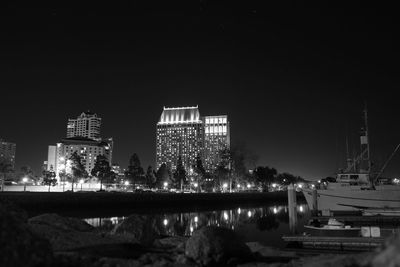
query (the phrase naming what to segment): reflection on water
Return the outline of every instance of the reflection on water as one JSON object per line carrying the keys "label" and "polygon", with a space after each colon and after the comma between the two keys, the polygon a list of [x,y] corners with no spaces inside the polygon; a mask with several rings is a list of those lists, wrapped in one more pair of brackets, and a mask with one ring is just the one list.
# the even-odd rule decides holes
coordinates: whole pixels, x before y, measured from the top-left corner
{"label": "reflection on water", "polygon": [[[280,238],[282,235],[290,233],[288,224],[289,219],[287,206],[270,206],[268,207],[246,208],[240,208],[227,210],[180,213],[150,214],[155,220],[161,235],[172,236],[190,236],[195,230],[205,226],[217,226],[229,228],[235,231],[240,235],[244,237],[247,242],[257,241],[276,246],[282,245]],[[126,217],[111,217],[109,218],[88,218],[84,220],[94,226],[107,230],[111,230],[116,225],[122,222]],[[308,206],[305,204],[297,206],[297,210],[299,225],[303,225],[303,222],[309,217]]]}

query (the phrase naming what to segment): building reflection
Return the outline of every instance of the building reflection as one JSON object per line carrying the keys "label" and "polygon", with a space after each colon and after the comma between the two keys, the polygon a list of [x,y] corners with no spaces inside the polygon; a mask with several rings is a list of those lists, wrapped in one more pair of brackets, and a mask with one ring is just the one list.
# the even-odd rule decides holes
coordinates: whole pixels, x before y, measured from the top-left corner
{"label": "building reflection", "polygon": [[[239,208],[228,210],[224,210],[200,212],[178,213],[151,215],[161,235],[170,236],[191,236],[194,231],[204,226],[216,226],[228,228],[235,230],[247,224],[255,224],[260,231],[265,231],[275,229],[279,227],[280,223],[288,224],[289,218],[287,206],[280,206],[275,206],[254,208]],[[101,228],[105,230],[111,230],[118,224],[124,221],[127,217],[112,217],[108,218],[89,218],[84,220],[95,227]],[[308,205],[297,205],[297,214],[301,219],[308,211]]]}

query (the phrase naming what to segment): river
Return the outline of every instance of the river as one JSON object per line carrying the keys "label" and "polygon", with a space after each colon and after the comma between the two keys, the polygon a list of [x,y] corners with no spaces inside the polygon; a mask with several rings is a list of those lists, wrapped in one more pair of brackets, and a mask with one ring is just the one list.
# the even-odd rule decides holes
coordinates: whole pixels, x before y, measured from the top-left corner
{"label": "river", "polygon": [[[259,242],[264,245],[279,248],[285,247],[285,243],[282,239],[282,235],[290,235],[288,209],[286,205],[266,205],[262,206],[258,205],[253,207],[238,207],[233,209],[200,211],[168,212],[141,212],[140,215],[153,217],[158,230],[163,236],[189,236],[197,229],[203,226],[209,225],[225,227],[233,230],[247,242]],[[105,216],[101,217],[82,218],[88,223],[103,230],[110,230],[130,215],[135,215],[135,213],[128,214],[116,217]],[[301,233],[304,225],[310,217],[308,206],[300,203],[297,207],[298,222],[297,231]]]}

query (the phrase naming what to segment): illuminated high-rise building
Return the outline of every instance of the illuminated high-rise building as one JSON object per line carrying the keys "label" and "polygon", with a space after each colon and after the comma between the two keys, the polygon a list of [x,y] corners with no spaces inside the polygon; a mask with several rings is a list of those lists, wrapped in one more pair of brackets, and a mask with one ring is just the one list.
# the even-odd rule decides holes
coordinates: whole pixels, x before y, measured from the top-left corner
{"label": "illuminated high-rise building", "polygon": [[69,119],[67,126],[67,138],[79,137],[83,137],[99,141],[101,138],[100,136],[101,118],[98,117],[96,113],[94,113],[87,111],[89,112],[84,112],[79,116],[75,119]]}
{"label": "illuminated high-rise building", "polygon": [[15,159],[16,149],[16,145],[15,143],[7,142],[1,139],[0,140],[0,158],[4,158],[5,159],[11,164],[13,169],[15,168]]}
{"label": "illuminated high-rise building", "polygon": [[197,155],[203,156],[203,142],[204,136],[203,123],[197,106],[193,107],[164,108],[157,125],[156,150],[156,165],[158,169],[164,162],[170,170],[175,171],[179,156],[181,156],[183,164],[187,172],[192,168],[196,161]]}
{"label": "illuminated high-rise building", "polygon": [[230,130],[229,123],[228,119],[226,115],[222,115],[218,116],[207,116],[203,118],[204,124],[204,166],[207,171],[211,171],[215,170],[217,166],[221,159],[221,151],[230,148]]}
{"label": "illuminated high-rise building", "polygon": [[180,155],[185,169],[189,174],[196,163],[196,157],[200,156],[207,171],[214,171],[220,160],[220,151],[230,147],[230,142],[229,123],[226,115],[201,117],[198,106],[194,107],[164,108],[157,126],[156,149],[156,167],[158,168],[164,163],[174,172]]}

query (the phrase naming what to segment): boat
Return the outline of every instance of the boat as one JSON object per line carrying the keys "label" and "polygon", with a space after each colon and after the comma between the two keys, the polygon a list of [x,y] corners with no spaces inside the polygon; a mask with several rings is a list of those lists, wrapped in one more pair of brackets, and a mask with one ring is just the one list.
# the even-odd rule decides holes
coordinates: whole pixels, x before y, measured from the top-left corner
{"label": "boat", "polygon": [[317,190],[317,210],[324,214],[330,215],[335,212],[340,211],[363,211],[366,215],[370,211],[379,211],[390,210],[390,215],[396,214],[400,214],[400,187],[399,183],[395,183],[383,184],[378,182],[380,176],[388,163],[400,147],[400,143],[396,148],[377,175],[374,175],[371,170],[370,151],[368,133],[367,107],[364,108],[364,118],[365,126],[360,136],[361,148],[361,153],[356,159],[347,159],[347,168],[343,171],[337,173],[336,179],[328,181],[323,181],[313,188],[303,188],[302,191],[311,210],[315,204],[313,194],[313,190]]}
{"label": "boat", "polygon": [[350,225],[345,225],[344,223],[340,222],[333,218],[329,218],[327,225],[320,225],[318,221],[313,221],[308,225],[304,226],[306,234],[313,236],[336,237],[359,237],[361,234],[361,228],[359,227],[353,227]]}

